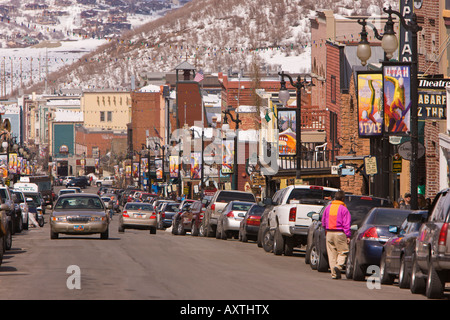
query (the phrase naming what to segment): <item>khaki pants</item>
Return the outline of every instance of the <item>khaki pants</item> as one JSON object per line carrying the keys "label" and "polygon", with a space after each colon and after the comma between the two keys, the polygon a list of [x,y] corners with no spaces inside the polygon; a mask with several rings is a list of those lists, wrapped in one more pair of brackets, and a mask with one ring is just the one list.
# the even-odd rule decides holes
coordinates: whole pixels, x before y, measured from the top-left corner
{"label": "khaki pants", "polygon": [[327,231],[326,236],[326,242],[328,258],[332,277],[336,277],[336,273],[333,267],[337,267],[342,270],[346,262],[346,260],[349,250],[349,248],[346,235],[342,232]]}

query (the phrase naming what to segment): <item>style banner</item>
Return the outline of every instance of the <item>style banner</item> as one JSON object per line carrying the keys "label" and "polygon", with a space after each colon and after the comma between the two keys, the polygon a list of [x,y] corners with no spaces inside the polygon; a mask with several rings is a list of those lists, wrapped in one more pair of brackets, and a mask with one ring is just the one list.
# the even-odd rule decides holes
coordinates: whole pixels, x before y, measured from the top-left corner
{"label": "style banner", "polygon": [[278,108],[278,119],[279,141],[279,155],[296,155],[297,150],[296,149],[296,109]]}
{"label": "style banner", "polygon": [[382,96],[383,75],[379,72],[360,72],[357,77],[358,109],[358,116],[359,136],[362,137],[381,136],[383,132],[383,119]]}
{"label": "style banner", "polygon": [[393,62],[384,62],[383,66],[384,118],[384,128],[386,133],[391,134],[400,134],[405,133],[410,130],[410,119],[411,97],[410,89],[411,83],[411,67],[409,63]]}

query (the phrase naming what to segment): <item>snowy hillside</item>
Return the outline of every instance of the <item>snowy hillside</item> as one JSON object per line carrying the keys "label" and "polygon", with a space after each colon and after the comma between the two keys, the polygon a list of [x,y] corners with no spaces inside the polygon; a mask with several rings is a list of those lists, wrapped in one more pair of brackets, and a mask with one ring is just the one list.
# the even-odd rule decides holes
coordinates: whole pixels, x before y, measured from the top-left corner
{"label": "snowy hillside", "polygon": [[[335,13],[345,15],[355,15],[378,14],[381,7],[392,4],[395,9],[396,2],[392,0],[343,0],[339,1],[323,0],[194,0],[179,9],[169,12],[165,16],[145,24],[118,38],[99,37],[74,43],[70,42],[71,49],[57,52],[49,48],[40,52],[40,79],[45,78],[44,66],[59,70],[47,76],[47,84],[51,90],[65,88],[100,89],[128,90],[133,75],[138,83],[143,83],[147,74],[151,72],[170,72],[180,63],[186,59],[197,68],[209,72],[225,71],[229,68],[249,70],[252,63],[256,63],[262,67],[275,71],[281,67],[287,72],[308,72],[310,68],[310,52],[311,46],[309,24],[309,18],[313,17],[317,9],[332,9]],[[96,48],[98,49],[80,58],[81,55]],[[18,57],[23,53],[22,49],[13,56]],[[43,89],[43,83],[32,90]],[[29,64],[29,60],[22,58],[22,69],[25,61]],[[14,62],[14,70],[19,70],[18,66]],[[7,62],[5,67],[8,71],[8,59],[3,59]],[[1,50],[0,54],[8,55]],[[37,61],[36,53],[32,54]]]}

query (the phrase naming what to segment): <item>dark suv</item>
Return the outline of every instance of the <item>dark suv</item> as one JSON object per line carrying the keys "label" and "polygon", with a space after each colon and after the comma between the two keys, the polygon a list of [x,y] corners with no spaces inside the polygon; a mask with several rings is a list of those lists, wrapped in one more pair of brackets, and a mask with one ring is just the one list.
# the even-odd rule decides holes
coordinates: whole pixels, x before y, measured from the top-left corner
{"label": "dark suv", "polygon": [[429,298],[442,298],[445,287],[445,283],[450,281],[450,233],[448,232],[450,215],[450,189],[447,188],[439,192],[434,199],[429,210],[428,220],[423,223],[419,231],[419,235],[416,240],[416,244],[415,251],[412,258],[411,283],[410,288],[412,293],[424,293]]}
{"label": "dark suv", "polygon": [[89,185],[89,181],[86,176],[82,176],[71,179],[67,184],[66,187],[79,187],[84,189]]}
{"label": "dark suv", "polygon": [[[328,261],[328,257],[326,247],[326,237],[324,229],[321,222],[323,212],[327,206],[326,204],[319,213],[312,212],[308,214],[313,220],[308,230],[307,247],[305,255],[305,263],[310,264],[311,268],[320,272],[327,272],[329,268]],[[356,195],[346,195],[344,201],[351,215],[351,224],[355,225],[359,228],[370,210],[375,207],[394,207],[391,201],[387,199],[368,196]]]}

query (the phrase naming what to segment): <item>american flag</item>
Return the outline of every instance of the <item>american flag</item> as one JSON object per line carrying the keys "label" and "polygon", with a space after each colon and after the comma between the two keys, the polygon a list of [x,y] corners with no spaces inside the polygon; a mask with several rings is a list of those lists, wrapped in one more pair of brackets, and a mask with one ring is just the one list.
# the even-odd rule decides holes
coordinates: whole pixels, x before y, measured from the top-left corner
{"label": "american flag", "polygon": [[199,82],[201,82],[204,78],[203,72],[201,69],[196,75],[194,79],[194,81]]}

